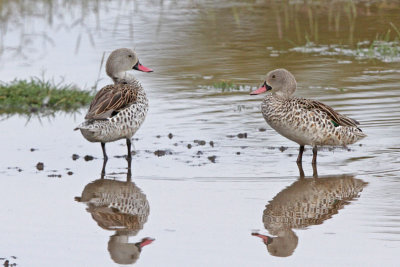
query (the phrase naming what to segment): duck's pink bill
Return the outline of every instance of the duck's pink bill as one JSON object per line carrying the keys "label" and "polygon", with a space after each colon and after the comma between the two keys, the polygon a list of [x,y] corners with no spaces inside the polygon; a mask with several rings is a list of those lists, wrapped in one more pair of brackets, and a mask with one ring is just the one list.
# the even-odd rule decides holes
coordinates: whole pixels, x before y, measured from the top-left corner
{"label": "duck's pink bill", "polygon": [[263,86],[258,89],[250,93],[250,95],[257,95],[263,93],[267,91],[267,87],[265,86]]}
{"label": "duck's pink bill", "polygon": [[268,236],[257,233],[252,233],[253,236],[256,236],[262,239],[263,241],[263,242],[267,243],[269,238],[271,237],[268,237]]}
{"label": "duck's pink bill", "polygon": [[143,247],[152,243],[155,239],[149,238],[144,238],[140,243],[140,247]]}
{"label": "duck's pink bill", "polygon": [[137,67],[138,70],[144,72],[153,72],[153,70],[144,66],[139,63]]}

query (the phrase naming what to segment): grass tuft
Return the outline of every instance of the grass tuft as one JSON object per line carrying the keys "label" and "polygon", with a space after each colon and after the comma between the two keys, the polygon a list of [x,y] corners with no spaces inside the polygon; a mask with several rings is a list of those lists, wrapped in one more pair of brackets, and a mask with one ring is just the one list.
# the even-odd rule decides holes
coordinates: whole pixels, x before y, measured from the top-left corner
{"label": "grass tuft", "polygon": [[223,90],[222,91],[222,92],[231,91],[237,91],[241,90],[241,86],[233,83],[232,81],[225,80],[221,80],[221,81],[213,83],[213,85],[211,87],[219,89]]}
{"label": "grass tuft", "polygon": [[17,80],[7,83],[0,83],[0,115],[9,114],[7,115],[18,114],[30,114],[34,113],[49,114],[59,111],[72,112],[90,103],[93,97],[92,92],[80,90],[74,85],[56,84],[52,81],[47,81],[43,79],[32,78],[29,80]]}

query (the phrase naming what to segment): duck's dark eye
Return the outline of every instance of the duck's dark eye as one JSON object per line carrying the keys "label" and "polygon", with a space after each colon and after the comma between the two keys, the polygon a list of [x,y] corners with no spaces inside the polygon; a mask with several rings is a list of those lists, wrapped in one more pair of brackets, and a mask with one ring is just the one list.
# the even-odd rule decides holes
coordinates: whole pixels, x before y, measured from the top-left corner
{"label": "duck's dark eye", "polygon": [[129,55],[127,56],[131,58],[132,56],[133,55]]}
{"label": "duck's dark eye", "polygon": [[272,75],[272,78],[275,78],[275,75]]}

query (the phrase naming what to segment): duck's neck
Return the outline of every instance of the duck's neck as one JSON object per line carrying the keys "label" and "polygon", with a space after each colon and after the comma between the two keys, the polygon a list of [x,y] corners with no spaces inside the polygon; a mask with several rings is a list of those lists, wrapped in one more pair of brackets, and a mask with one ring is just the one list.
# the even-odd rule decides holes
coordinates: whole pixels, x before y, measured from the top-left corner
{"label": "duck's neck", "polygon": [[110,76],[114,82],[114,84],[124,83],[129,84],[136,84],[137,82],[136,78],[134,76],[127,72],[118,72],[120,73],[116,73],[111,76]]}

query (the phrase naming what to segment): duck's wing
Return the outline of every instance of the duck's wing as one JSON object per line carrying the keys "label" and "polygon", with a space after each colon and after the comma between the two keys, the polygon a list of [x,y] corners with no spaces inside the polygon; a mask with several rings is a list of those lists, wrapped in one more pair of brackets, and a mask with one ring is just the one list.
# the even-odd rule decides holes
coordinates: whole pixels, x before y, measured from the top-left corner
{"label": "duck's wing", "polygon": [[113,85],[108,85],[104,87],[97,93],[95,97],[92,101],[90,105],[89,110],[84,119],[106,119],[111,117],[120,110],[136,102],[137,98],[137,91],[132,85],[126,84],[117,84]]}
{"label": "duck's wing", "polygon": [[360,123],[354,119],[350,118],[339,113],[329,106],[321,102],[316,100],[312,100],[308,99],[298,98],[299,101],[303,108],[304,108],[308,110],[318,110],[323,112],[328,115],[329,118],[335,126],[348,126],[357,127]]}

